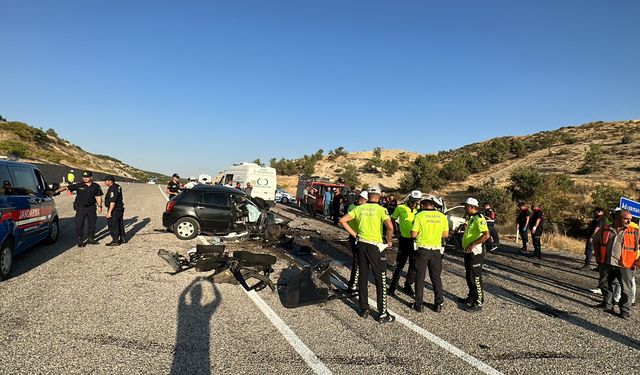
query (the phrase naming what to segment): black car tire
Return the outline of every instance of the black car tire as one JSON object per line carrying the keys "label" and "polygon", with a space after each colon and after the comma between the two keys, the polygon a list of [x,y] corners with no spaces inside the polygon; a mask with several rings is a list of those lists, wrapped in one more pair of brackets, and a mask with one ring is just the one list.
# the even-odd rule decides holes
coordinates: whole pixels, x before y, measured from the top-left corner
{"label": "black car tire", "polygon": [[289,203],[289,199],[285,197],[283,197],[282,196],[281,201],[280,203],[285,204],[285,205]]}
{"label": "black car tire", "polygon": [[190,217],[184,217],[177,220],[173,226],[173,231],[175,235],[178,239],[185,240],[189,240],[194,238],[199,235],[200,230],[200,226],[197,220]]}
{"label": "black car tire", "polygon": [[12,246],[11,242],[4,242],[0,248],[0,281],[5,280],[9,278],[11,273],[13,258],[12,250]]}
{"label": "black car tire", "polygon": [[45,243],[48,244],[53,244],[58,241],[60,231],[59,230],[59,222],[57,219],[53,219],[55,220],[51,223],[51,225],[48,237],[45,239]]}

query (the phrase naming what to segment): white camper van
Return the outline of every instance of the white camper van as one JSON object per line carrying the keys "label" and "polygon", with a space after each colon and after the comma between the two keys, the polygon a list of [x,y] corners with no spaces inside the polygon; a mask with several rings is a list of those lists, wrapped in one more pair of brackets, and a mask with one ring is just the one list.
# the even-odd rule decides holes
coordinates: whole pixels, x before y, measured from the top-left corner
{"label": "white camper van", "polygon": [[226,169],[223,173],[223,177],[222,184],[234,186],[239,182],[243,190],[246,186],[246,182],[249,181],[253,187],[251,194],[252,197],[258,197],[270,203],[275,203],[275,193],[277,182],[276,170],[271,167],[263,167],[254,163],[243,162],[243,163],[234,165]]}

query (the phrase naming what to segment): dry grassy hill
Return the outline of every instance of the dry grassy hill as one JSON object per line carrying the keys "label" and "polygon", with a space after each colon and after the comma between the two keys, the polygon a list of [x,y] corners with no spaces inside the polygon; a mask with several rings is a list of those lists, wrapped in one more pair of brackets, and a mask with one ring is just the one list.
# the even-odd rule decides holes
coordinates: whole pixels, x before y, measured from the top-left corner
{"label": "dry grassy hill", "polygon": [[64,165],[81,170],[85,169],[145,181],[151,176],[160,177],[166,177],[159,174],[138,169],[110,156],[93,154],[59,137],[53,129],[45,130],[32,127],[25,123],[12,121],[0,121],[0,155],[7,157],[16,157],[22,161]]}
{"label": "dry grassy hill", "polygon": [[[483,184],[492,178],[499,187],[508,184],[510,174],[516,167],[527,167],[534,168],[544,173],[567,173],[574,181],[589,184],[605,183],[615,185],[626,186],[640,177],[640,156],[638,151],[639,141],[636,137],[640,132],[640,120],[626,120],[628,121],[605,122],[599,121],[577,126],[564,127],[557,130],[542,132],[526,136],[497,138],[465,146],[459,149],[439,152],[437,158],[440,166],[444,166],[455,157],[465,154],[477,155],[498,142],[510,144],[514,140],[522,141],[526,148],[519,157],[506,150],[503,162],[487,165],[488,169],[478,173],[472,173],[462,181],[448,182],[438,193],[451,196],[464,191],[471,185]],[[390,191],[400,190],[400,180],[419,153],[400,150],[382,150],[381,156],[382,160],[395,159],[402,159],[399,170],[391,176],[365,172],[361,169],[373,155],[373,151],[363,152],[349,152],[348,155],[335,158],[324,157],[315,164],[315,174],[336,180],[346,164],[353,164],[360,169],[360,185],[378,185]],[[592,144],[600,145],[603,158],[601,171],[588,174],[577,173],[583,163],[586,152]],[[294,193],[298,176],[279,176],[279,185]],[[398,158],[401,153],[409,158]]]}

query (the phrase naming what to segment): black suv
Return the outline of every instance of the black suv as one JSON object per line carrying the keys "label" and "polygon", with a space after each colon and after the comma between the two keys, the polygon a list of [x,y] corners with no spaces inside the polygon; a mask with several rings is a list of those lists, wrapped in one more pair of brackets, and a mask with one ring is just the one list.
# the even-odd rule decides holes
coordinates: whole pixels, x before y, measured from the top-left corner
{"label": "black suv", "polygon": [[236,188],[218,185],[197,185],[191,189],[185,190],[168,202],[163,217],[163,226],[174,233],[179,239],[188,240],[197,237],[201,232],[222,236],[234,233],[245,233],[251,235],[261,235],[266,234],[273,239],[279,237],[281,229],[290,221],[269,211],[269,206],[259,198],[253,198]]}

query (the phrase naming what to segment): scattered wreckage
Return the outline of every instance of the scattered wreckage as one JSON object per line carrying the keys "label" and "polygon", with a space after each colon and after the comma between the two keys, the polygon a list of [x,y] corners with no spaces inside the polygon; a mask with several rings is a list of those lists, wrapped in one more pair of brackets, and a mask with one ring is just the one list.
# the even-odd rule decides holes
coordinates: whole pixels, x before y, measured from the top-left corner
{"label": "scattered wreckage", "polygon": [[[274,255],[257,253],[241,250],[234,251],[230,254],[226,253],[224,243],[218,238],[214,238],[214,243],[210,245],[199,245],[188,251],[188,258],[179,254],[160,249],[157,255],[170,265],[174,271],[174,275],[191,269],[201,272],[212,272],[207,278],[214,283],[227,283],[235,285],[240,285],[247,291],[259,291],[268,286],[272,291],[276,291],[276,286],[270,278],[277,259]],[[334,288],[331,282],[331,260],[325,259],[313,265],[298,269],[292,266],[287,269],[295,273],[286,284],[277,286],[283,286],[282,302],[285,307],[292,308],[324,303],[336,299],[350,298],[354,296],[354,292]],[[291,246],[294,242],[299,246],[302,252],[312,252],[312,246],[308,240],[303,238],[298,242],[290,236],[283,236],[283,246]]]}

